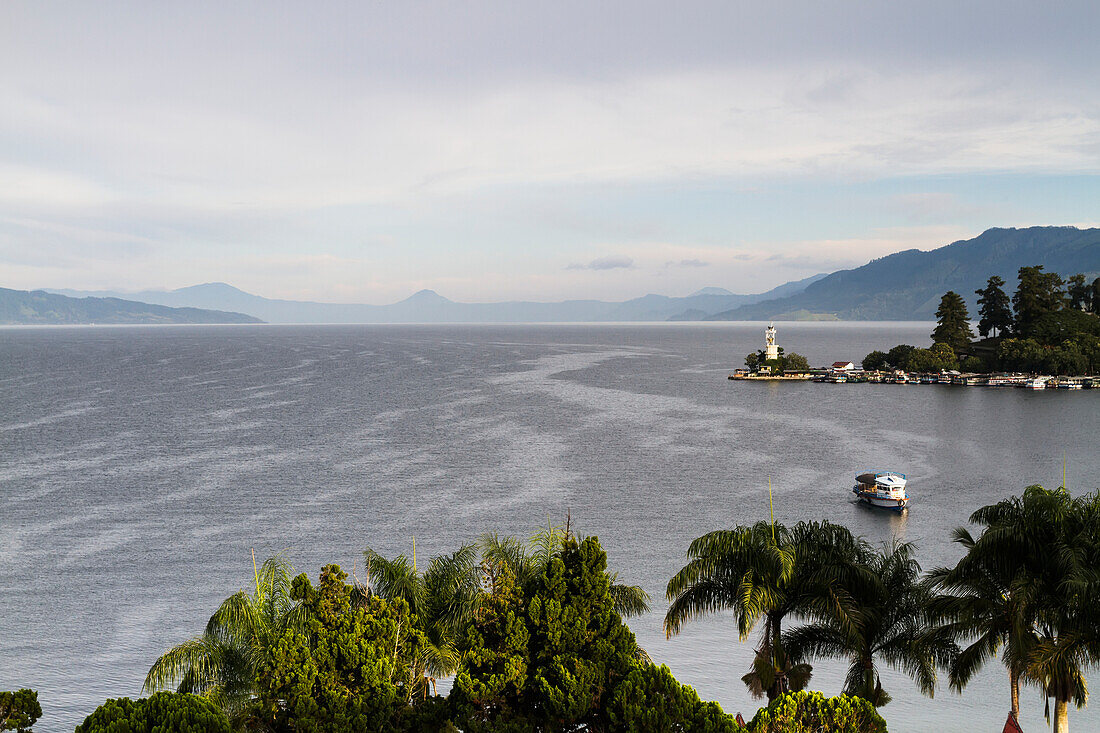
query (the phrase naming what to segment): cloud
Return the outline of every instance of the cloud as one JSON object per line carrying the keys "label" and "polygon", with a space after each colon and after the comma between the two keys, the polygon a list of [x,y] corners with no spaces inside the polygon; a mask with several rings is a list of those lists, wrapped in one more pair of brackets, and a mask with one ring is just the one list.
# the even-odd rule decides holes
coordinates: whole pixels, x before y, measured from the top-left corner
{"label": "cloud", "polygon": [[593,260],[587,264],[571,263],[565,269],[574,270],[583,269],[600,271],[604,270],[619,269],[631,269],[635,266],[632,258],[623,256],[607,256]]}
{"label": "cloud", "polygon": [[[79,286],[109,279],[139,287],[220,279],[219,262],[289,262],[322,249],[362,267],[314,261],[303,269],[317,288],[375,289],[419,278],[477,283],[487,268],[507,260],[507,275],[544,288],[547,299],[595,281],[561,272],[559,256],[576,260],[566,270],[622,270],[630,277],[602,278],[600,295],[615,288],[698,287],[701,274],[753,287],[780,268],[857,262],[894,244],[869,226],[955,224],[965,237],[1003,219],[975,208],[970,190],[955,198],[933,190],[948,178],[979,188],[990,178],[1015,176],[1043,202],[1010,215],[1054,222],[1089,217],[1087,188],[1100,169],[1100,49],[1090,36],[1100,17],[1096,3],[1036,8],[1006,3],[918,4],[728,3],[693,1],[639,10],[621,2],[458,6],[433,3],[284,6],[277,12],[246,2],[200,5],[185,15],[157,3],[135,4],[124,13],[104,13],[93,4],[0,3],[0,24],[21,30],[0,43],[0,255],[22,269],[4,271],[9,284]],[[293,265],[257,269],[252,287],[273,294],[309,287]],[[826,212],[812,203],[855,181],[882,188]],[[633,255],[586,261],[588,242]],[[1036,173],[1073,180],[1059,187],[1035,185]],[[824,254],[797,241],[831,237]],[[19,260],[19,250],[36,249],[43,262]],[[993,16],[997,32],[971,33]],[[148,250],[116,255],[126,241]],[[930,179],[927,193],[902,183]],[[788,201],[767,196],[778,188],[790,191]],[[33,219],[51,228],[12,224]],[[734,250],[732,240],[757,242]]]}

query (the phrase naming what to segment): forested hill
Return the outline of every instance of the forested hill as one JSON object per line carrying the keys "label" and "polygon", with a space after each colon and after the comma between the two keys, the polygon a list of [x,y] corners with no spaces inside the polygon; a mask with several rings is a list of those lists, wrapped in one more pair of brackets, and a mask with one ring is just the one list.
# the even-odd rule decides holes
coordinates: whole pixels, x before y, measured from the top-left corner
{"label": "forested hill", "polygon": [[70,324],[197,324],[262,323],[259,319],[245,314],[193,308],[175,308],[113,298],[73,298],[41,291],[23,291],[0,288],[0,324],[43,325]]}
{"label": "forested hill", "polygon": [[973,239],[956,242],[930,251],[908,250],[881,258],[855,269],[838,271],[808,286],[803,292],[787,297],[744,306],[710,316],[709,320],[764,320],[797,311],[835,314],[844,320],[932,320],[943,293],[951,289],[964,296],[972,317],[976,311],[976,289],[983,287],[991,275],[998,275],[1004,279],[1009,292],[1015,289],[1018,268],[1042,264],[1047,272],[1056,272],[1064,278],[1082,272],[1091,279],[1100,274],[1100,229],[1080,229],[1073,227],[1034,227],[1022,229],[990,229]]}

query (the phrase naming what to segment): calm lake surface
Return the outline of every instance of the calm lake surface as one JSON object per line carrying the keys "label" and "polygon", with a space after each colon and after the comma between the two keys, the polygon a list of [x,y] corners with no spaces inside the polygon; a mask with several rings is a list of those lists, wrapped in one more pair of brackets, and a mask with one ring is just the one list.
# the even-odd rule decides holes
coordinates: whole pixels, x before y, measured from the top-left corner
{"label": "calm lake surface", "polygon": [[[222,598],[251,583],[251,549],[260,559],[280,551],[313,578],[328,561],[354,568],[367,545],[387,555],[409,552],[415,535],[419,557],[451,551],[487,531],[526,536],[569,512],[579,531],[599,536],[620,579],[642,585],[654,598],[654,611],[630,622],[644,648],[707,698],[749,718],[757,707],[738,678],[748,670],[756,635],[741,644],[730,615],[696,623],[669,641],[661,631],[666,581],[684,564],[688,541],[707,531],[768,517],[767,477],[773,480],[777,519],[839,521],[872,541],[913,540],[925,569],[957,559],[948,534],[975,509],[1036,483],[1058,486],[1066,456],[1071,491],[1086,491],[1100,483],[1100,390],[1078,392],[898,385],[756,384],[725,380],[747,353],[763,347],[763,323],[649,325],[104,327],[0,329],[0,689],[36,687],[44,712],[36,731],[69,731],[107,697],[138,696],[148,667],[163,650],[198,633]],[[929,701],[902,674],[886,673],[883,684],[895,700],[882,710],[892,732],[1001,730],[1009,706],[1007,676],[995,663],[960,696],[943,688]],[[903,342],[926,347],[932,325],[923,323],[779,324],[778,342],[816,364],[851,359]],[[906,517],[868,509],[851,501],[852,477],[871,467],[907,472],[914,504]],[[843,679],[840,663],[821,662],[810,687],[836,695]],[[1043,730],[1042,695],[1030,688],[1022,696],[1024,730]],[[1100,730],[1096,705],[1070,714],[1075,730]]]}

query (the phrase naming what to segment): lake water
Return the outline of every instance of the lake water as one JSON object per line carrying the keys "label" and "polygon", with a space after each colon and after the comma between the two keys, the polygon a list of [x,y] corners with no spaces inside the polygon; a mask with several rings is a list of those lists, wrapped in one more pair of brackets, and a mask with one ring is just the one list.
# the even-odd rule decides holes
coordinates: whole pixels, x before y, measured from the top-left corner
{"label": "lake water", "polygon": [[[220,600],[250,583],[252,548],[259,558],[284,550],[296,567],[315,577],[324,562],[354,567],[367,545],[387,555],[410,551],[414,535],[420,557],[449,551],[487,531],[525,536],[569,513],[580,532],[599,536],[620,579],[642,585],[654,598],[654,612],[629,621],[646,650],[706,698],[749,718],[758,706],[738,679],[747,671],[755,637],[741,644],[730,615],[690,624],[684,634],[667,641],[661,630],[664,584],[684,563],[687,544],[703,532],[767,518],[770,475],[778,520],[829,519],[879,543],[897,537],[917,543],[924,567],[952,563],[959,555],[948,534],[974,510],[1036,483],[1058,486],[1066,456],[1071,491],[1093,489],[1100,478],[1100,390],[1077,392],[923,386],[731,382],[725,376],[763,343],[763,323],[641,325],[9,328],[0,332],[0,689],[37,688],[44,713],[36,731],[69,731],[107,697],[139,696],[145,672],[161,651],[200,632]],[[960,696],[943,688],[929,701],[902,674],[886,673],[883,684],[895,700],[882,710],[892,732],[1000,730],[1009,706],[1006,674],[995,663]],[[778,343],[821,364],[903,343],[929,345],[927,323],[779,324]],[[905,517],[852,504],[850,488],[854,474],[872,467],[907,472],[914,504]],[[836,695],[843,677],[840,663],[817,663],[812,687]],[[1029,688],[1022,695],[1024,730],[1043,729],[1041,694]],[[1076,730],[1100,730],[1096,710],[1070,711]]]}

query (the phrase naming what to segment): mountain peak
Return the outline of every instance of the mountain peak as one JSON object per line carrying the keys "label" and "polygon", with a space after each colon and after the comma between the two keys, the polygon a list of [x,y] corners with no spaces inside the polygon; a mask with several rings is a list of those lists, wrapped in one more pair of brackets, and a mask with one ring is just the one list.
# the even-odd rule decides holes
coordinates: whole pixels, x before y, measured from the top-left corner
{"label": "mountain peak", "polygon": [[735,294],[725,288],[715,287],[704,287],[692,293],[689,297],[711,295],[728,296]]}
{"label": "mountain peak", "polygon": [[432,304],[436,303],[440,304],[453,302],[430,289],[422,289],[400,302],[405,303]]}
{"label": "mountain peak", "polygon": [[247,293],[235,287],[223,282],[210,282],[176,289],[171,292],[180,293],[205,293],[213,295],[216,294],[239,294],[246,295]]}

